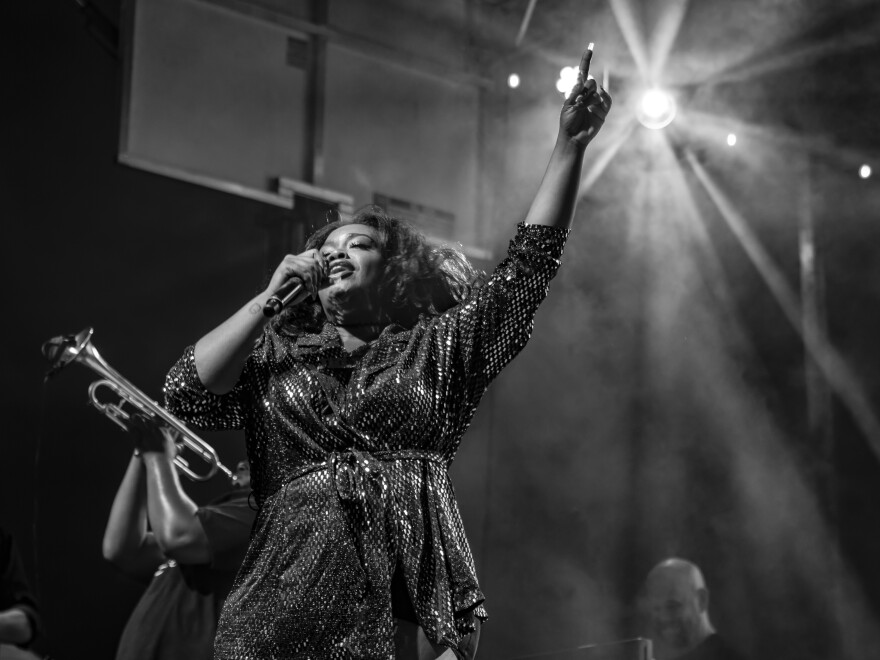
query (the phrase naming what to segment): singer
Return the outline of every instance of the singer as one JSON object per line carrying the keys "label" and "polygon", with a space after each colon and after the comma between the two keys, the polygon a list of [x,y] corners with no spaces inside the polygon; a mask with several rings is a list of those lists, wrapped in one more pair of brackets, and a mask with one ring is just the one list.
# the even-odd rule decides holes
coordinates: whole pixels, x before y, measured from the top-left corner
{"label": "singer", "polygon": [[[242,428],[245,432],[254,492],[259,509],[248,553],[225,603],[215,639],[215,659],[224,660],[291,658],[432,659],[474,658],[485,613],[481,591],[447,471],[486,387],[528,342],[535,312],[556,272],[574,212],[585,148],[602,126],[612,99],[587,74],[591,51],[587,51],[575,89],[562,106],[557,140],[541,185],[502,262],[485,283],[457,250],[434,248],[414,230],[373,207],[360,211],[351,221],[328,224],[310,237],[302,253],[284,257],[266,290],[184,352],[165,380],[166,405],[176,416],[199,428]],[[266,301],[294,278],[301,282],[307,296],[268,321],[262,312]]]}

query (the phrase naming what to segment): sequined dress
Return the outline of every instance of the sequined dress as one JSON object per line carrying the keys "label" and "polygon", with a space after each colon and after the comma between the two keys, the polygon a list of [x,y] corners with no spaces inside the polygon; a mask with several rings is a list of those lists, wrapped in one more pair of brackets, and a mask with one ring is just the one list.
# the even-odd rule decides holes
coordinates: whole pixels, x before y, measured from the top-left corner
{"label": "sequined dress", "polygon": [[294,334],[268,327],[256,345],[234,389],[223,395],[212,394],[199,382],[191,346],[167,375],[165,390],[167,408],[190,425],[205,429],[244,428],[252,473],[252,485],[259,508],[248,552],[222,611],[215,643],[215,657],[222,660],[339,659],[394,659],[391,575],[401,570],[419,623],[432,640],[452,648],[474,627],[473,615],[485,618],[482,594],[447,471],[487,385],[528,341],[537,308],[557,270],[568,230],[521,224],[506,256],[488,281],[457,306],[436,317],[423,317],[411,328],[389,325],[374,342],[347,354],[335,328],[328,324],[317,334]]}

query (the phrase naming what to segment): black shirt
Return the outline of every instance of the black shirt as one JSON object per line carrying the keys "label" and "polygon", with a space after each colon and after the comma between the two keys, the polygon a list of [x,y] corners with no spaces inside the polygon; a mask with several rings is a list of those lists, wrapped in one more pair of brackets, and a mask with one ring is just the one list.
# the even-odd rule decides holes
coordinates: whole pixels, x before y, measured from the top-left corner
{"label": "black shirt", "polygon": [[682,656],[679,660],[744,660],[744,657],[732,647],[719,635],[716,632],[708,637],[700,644],[688,653]]}
{"label": "black shirt", "polygon": [[221,606],[231,587],[248,545],[255,514],[248,504],[249,488],[231,493],[198,510],[197,514],[208,539],[212,556],[211,564],[195,565],[182,565],[170,559],[159,567],[124,628],[116,656],[117,660],[209,660],[213,657],[212,645]]}

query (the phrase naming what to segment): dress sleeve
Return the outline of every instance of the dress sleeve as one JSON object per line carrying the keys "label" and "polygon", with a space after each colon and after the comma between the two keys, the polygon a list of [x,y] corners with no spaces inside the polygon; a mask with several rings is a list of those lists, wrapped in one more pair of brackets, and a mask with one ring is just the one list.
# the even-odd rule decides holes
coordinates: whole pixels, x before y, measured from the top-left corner
{"label": "dress sleeve", "polygon": [[437,323],[438,338],[444,345],[454,347],[451,355],[454,370],[462,377],[464,386],[471,395],[480,396],[487,386],[522,349],[530,337],[537,308],[547,295],[550,281],[558,270],[563,249],[569,230],[539,225],[520,223],[515,237],[510,243],[507,257],[497,266],[487,284],[477,289],[464,301],[441,316]]}
{"label": "dress sleeve", "polygon": [[242,429],[244,425],[248,404],[252,398],[251,394],[255,376],[254,358],[259,348],[259,344],[248,360],[238,381],[232,390],[222,395],[211,393],[203,384],[196,370],[194,355],[194,346],[188,347],[182,356],[167,374],[164,386],[164,395],[165,407],[174,415],[186,423],[198,429],[213,430]]}
{"label": "dress sleeve", "polygon": [[237,570],[244,558],[249,543],[251,530],[257,513],[250,507],[246,498],[237,498],[221,503],[198,508],[197,515],[206,534],[211,551],[211,567],[217,570]]}

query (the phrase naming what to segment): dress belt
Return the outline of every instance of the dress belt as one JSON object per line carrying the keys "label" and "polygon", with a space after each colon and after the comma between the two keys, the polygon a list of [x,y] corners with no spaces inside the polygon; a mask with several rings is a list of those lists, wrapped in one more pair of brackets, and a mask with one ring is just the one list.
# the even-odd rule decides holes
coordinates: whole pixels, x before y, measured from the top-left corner
{"label": "dress belt", "polygon": [[356,534],[353,539],[369,589],[377,585],[390,584],[394,564],[388,558],[396,556],[396,550],[388,550],[399,536],[397,529],[398,521],[387,515],[388,509],[392,504],[394,497],[385,473],[387,463],[396,460],[426,460],[448,469],[448,465],[438,452],[419,450],[382,450],[371,453],[352,448],[338,452],[331,452],[324,461],[303,466],[292,473],[285,484],[285,489],[298,479],[308,474],[322,470],[330,470],[330,477],[344,510],[356,515],[363,523],[362,533]]}
{"label": "dress belt", "polygon": [[413,449],[381,450],[370,452],[354,448],[350,448],[342,451],[331,452],[324,461],[303,465],[290,473],[286,482],[288,484],[308,474],[325,469],[330,470],[338,494],[342,500],[356,499],[358,492],[363,493],[365,483],[370,480],[384,481],[384,463],[397,460],[426,460],[448,469],[448,465],[439,452]]}

